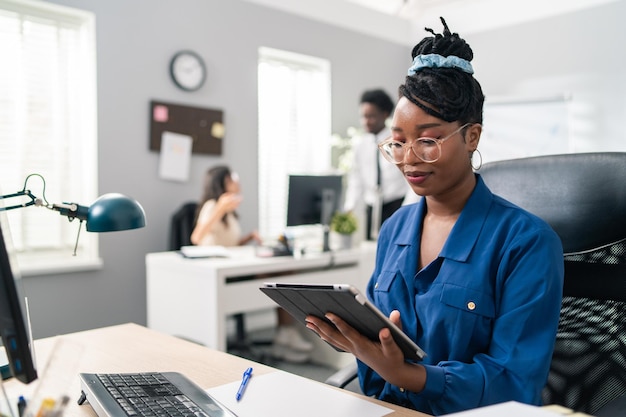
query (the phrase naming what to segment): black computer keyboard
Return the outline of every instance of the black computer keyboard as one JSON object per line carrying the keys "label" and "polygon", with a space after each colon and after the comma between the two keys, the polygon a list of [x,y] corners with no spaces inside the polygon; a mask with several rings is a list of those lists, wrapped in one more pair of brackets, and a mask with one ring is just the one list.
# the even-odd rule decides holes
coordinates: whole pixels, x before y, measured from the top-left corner
{"label": "black computer keyboard", "polygon": [[152,372],[148,373],[94,374],[80,373],[82,393],[78,403],[82,404],[86,399],[100,417],[147,416],[181,417],[185,416],[210,417],[236,417],[234,414],[183,375],[176,372]]}

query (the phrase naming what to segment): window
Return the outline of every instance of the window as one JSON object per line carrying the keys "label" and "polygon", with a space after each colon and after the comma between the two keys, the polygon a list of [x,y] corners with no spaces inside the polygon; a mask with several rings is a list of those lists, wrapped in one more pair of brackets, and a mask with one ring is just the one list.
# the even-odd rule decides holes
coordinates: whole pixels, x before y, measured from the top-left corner
{"label": "window", "polygon": [[263,47],[259,51],[258,77],[259,139],[259,233],[264,237],[275,238],[284,231],[286,223],[286,211],[288,179],[288,174],[306,174],[326,172],[330,169],[331,122],[330,63],[326,60]]}
{"label": "window", "polygon": [[[97,196],[95,37],[94,14],[48,3],[23,0],[0,0],[0,55],[3,61],[0,67],[0,194],[10,194],[22,189],[29,174],[39,174],[46,180],[45,197],[49,203],[73,202],[88,206]],[[69,223],[67,218],[44,208],[29,207],[0,213],[8,218],[15,252],[22,272],[59,271],[59,267],[65,269],[99,264],[97,237],[90,233],[84,233],[84,224],[78,241],[77,256],[72,256],[79,231],[79,221]],[[40,198],[44,197],[43,181],[34,175],[24,187]],[[26,202],[21,198],[0,200],[0,205],[9,206]]]}

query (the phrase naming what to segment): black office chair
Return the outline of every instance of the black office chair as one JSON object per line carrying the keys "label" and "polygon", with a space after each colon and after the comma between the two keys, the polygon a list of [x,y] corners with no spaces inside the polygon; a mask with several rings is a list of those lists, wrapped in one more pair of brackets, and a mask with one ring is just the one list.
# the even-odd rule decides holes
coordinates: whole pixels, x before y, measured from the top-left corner
{"label": "black office chair", "polygon": [[490,189],[497,194],[541,217],[549,223],[561,238],[564,250],[565,270],[564,292],[558,333],[548,381],[542,396],[545,404],[556,403],[577,411],[599,416],[626,416],[626,408],[611,415],[611,408],[616,408],[626,390],[626,152],[551,155],[488,163],[479,171]]}
{"label": "black office chair", "polygon": [[[602,417],[626,416],[626,282],[626,153],[585,153],[542,156],[487,163],[479,171],[489,188],[495,193],[539,216],[550,224],[561,238],[564,247],[565,281],[559,328],[548,381],[543,393],[544,404],[558,404],[574,410]],[[335,386],[344,386],[355,376],[356,366],[352,365],[329,378],[326,382]]]}
{"label": "black office chair", "polygon": [[182,205],[173,215],[170,222],[169,245],[169,250],[174,251],[178,250],[183,246],[187,246],[191,245],[190,237],[194,227],[195,217],[198,204],[195,202],[187,202]]}

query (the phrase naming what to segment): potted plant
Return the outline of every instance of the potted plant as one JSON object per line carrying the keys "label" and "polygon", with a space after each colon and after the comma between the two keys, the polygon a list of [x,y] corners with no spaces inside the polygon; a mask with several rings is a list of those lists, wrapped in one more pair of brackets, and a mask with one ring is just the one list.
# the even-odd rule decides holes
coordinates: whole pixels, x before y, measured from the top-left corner
{"label": "potted plant", "polygon": [[347,249],[351,247],[352,239],[352,234],[357,230],[358,226],[357,218],[350,212],[336,212],[332,217],[330,226],[332,231],[336,232],[341,236],[342,244],[342,249]]}

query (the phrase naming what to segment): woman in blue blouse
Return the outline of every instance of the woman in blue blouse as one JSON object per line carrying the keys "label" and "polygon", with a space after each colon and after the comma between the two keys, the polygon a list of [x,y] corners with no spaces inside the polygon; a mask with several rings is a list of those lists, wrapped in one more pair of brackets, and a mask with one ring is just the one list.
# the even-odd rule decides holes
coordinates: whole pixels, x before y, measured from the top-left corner
{"label": "woman in blue blouse", "polygon": [[384,156],[401,170],[414,192],[422,197],[418,203],[403,207],[384,223],[379,236],[375,269],[367,289],[368,297],[426,351],[428,356],[420,363],[407,362],[386,328],[379,333],[379,341],[370,341],[333,314],[326,316],[335,324],[335,328],[314,317],[307,317],[308,326],[325,340],[357,357],[361,388],[365,394],[431,414],[440,415],[511,400],[540,405],[542,389],[546,382],[559,318],[563,280],[563,254],[560,239],[544,221],[492,193],[471,165],[480,139],[484,96],[471,67],[473,52],[463,39],[450,31],[442,18],[444,33],[425,38],[412,50],[413,63],[403,84],[393,117],[392,136],[380,146]]}

